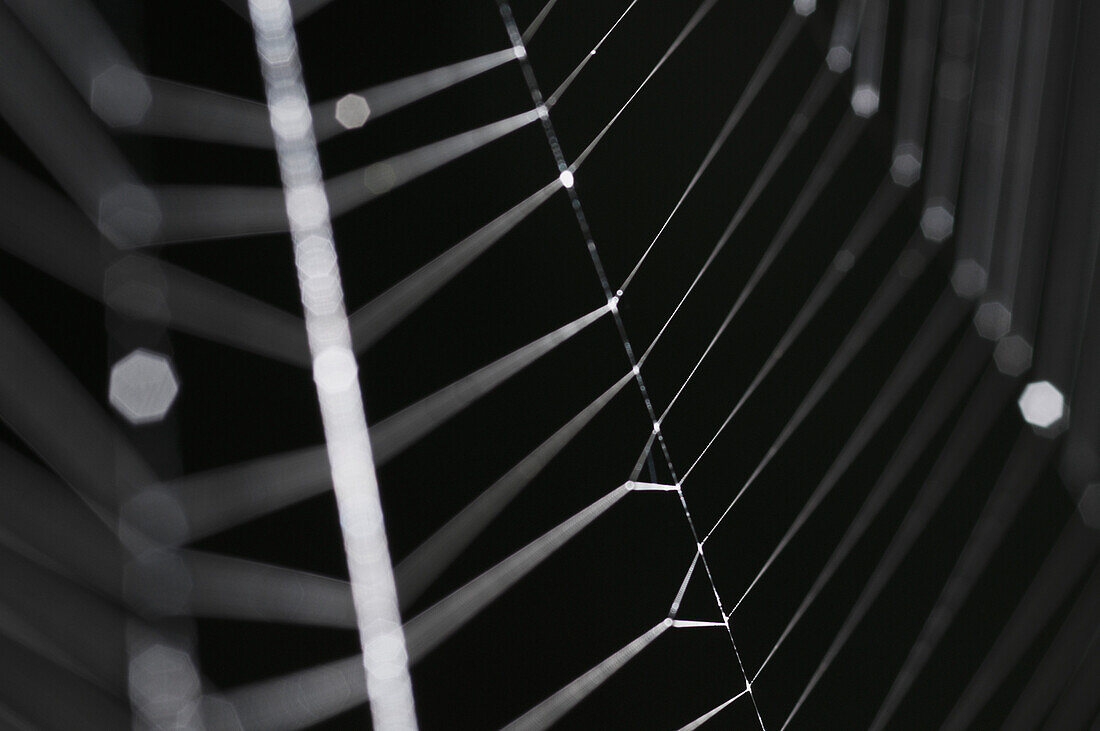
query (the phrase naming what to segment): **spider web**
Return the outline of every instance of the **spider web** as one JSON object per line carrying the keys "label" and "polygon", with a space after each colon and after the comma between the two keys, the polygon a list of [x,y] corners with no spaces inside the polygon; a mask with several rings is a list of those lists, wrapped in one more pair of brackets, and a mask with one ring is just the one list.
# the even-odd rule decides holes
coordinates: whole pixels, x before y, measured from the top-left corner
{"label": "spider web", "polygon": [[[757,12],[712,0],[577,9],[557,0],[381,14],[348,2],[228,1],[184,22],[177,7],[127,13],[80,4],[10,2],[0,17],[7,53],[2,104],[14,140],[4,163],[7,215],[2,413],[6,425],[3,558],[11,585],[0,613],[10,684],[0,708],[13,726],[74,725],[93,712],[109,726],[286,728],[371,722],[374,728],[450,727],[885,727],[909,714],[923,725],[974,723],[1002,681],[1016,704],[995,721],[1084,725],[1097,710],[1086,681],[1095,664],[1095,562],[1097,366],[1095,179],[1093,52],[1070,42],[1100,21],[1095,11],[1071,2],[803,2]],[[170,29],[210,13],[221,45],[192,57]],[[375,38],[365,65],[347,40]],[[1023,655],[1042,632],[1046,651]]]}

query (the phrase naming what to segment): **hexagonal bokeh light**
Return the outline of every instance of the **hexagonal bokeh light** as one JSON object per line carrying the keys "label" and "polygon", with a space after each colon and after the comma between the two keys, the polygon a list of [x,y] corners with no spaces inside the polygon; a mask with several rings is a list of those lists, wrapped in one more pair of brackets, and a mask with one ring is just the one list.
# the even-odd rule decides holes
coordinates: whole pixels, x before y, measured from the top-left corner
{"label": "hexagonal bokeh light", "polygon": [[921,171],[921,149],[912,143],[901,143],[895,150],[890,172],[894,182],[905,187],[911,186],[919,179]]}
{"label": "hexagonal bokeh light", "polygon": [[878,92],[875,88],[865,85],[856,86],[851,98],[851,107],[856,115],[866,118],[873,116],[878,111],[880,98]]}
{"label": "hexagonal bokeh light", "polygon": [[156,643],[146,648],[130,659],[129,670],[130,692],[139,699],[143,707],[159,716],[172,712],[200,689],[200,683],[197,672],[189,656],[184,652],[164,644]]}
{"label": "hexagonal bokeh light", "polygon": [[109,125],[119,127],[136,125],[144,118],[153,101],[153,96],[147,81],[136,69],[119,64],[113,64],[92,79],[90,95],[90,106]]}
{"label": "hexagonal bokeh light", "polygon": [[370,113],[369,105],[365,98],[356,94],[348,94],[338,100],[335,110],[335,118],[345,129],[351,129],[363,126],[369,117]]}
{"label": "hexagonal bokeh light", "polygon": [[1025,387],[1018,400],[1018,405],[1025,421],[1034,426],[1045,428],[1051,427],[1065,416],[1065,399],[1060,390],[1048,381],[1031,382]]}
{"label": "hexagonal bokeh light", "polygon": [[953,215],[943,204],[935,204],[927,207],[924,211],[920,220],[920,226],[925,237],[932,241],[942,241],[949,237],[953,231],[954,219]]}
{"label": "hexagonal bokeh light", "polygon": [[135,425],[151,423],[163,419],[177,396],[179,388],[177,379],[168,358],[164,355],[143,349],[137,349],[116,363],[111,370],[109,389],[109,401],[120,414]]}

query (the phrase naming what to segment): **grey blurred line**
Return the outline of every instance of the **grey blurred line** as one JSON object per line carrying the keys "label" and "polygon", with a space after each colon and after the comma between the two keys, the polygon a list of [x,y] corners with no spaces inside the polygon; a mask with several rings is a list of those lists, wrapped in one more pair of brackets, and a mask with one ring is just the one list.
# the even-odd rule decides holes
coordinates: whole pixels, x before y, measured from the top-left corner
{"label": "grey blurred line", "polygon": [[[879,513],[959,401],[965,394],[988,358],[988,348],[975,337],[967,336],[955,351],[941,372],[920,410],[912,421],[904,436],[850,524],[753,678],[759,676],[783,643]],[[967,311],[955,299],[956,318],[960,321]]]}
{"label": "grey blurred line", "polygon": [[846,618],[786,719],[782,728],[787,727],[883,590],[954,484],[1001,412],[1015,383],[995,370],[988,369],[968,400],[941,452],[897,530],[851,608]]}
{"label": "grey blurred line", "polygon": [[1066,398],[1073,393],[1083,328],[1100,252],[1100,222],[1095,213],[1100,203],[1100,137],[1094,133],[1100,122],[1100,95],[1095,94],[1095,80],[1100,71],[1100,46],[1092,42],[1100,27],[1100,7],[1093,3],[1082,3],[1075,30],[1079,35],[1065,132],[1058,200],[1050,242],[1047,277],[1042,304],[1042,321],[1037,335],[1035,377],[1052,382]]}
{"label": "grey blurred line", "polygon": [[90,3],[79,0],[4,0],[7,6],[48,52],[72,84],[104,122],[114,125],[129,125],[142,114],[149,101],[151,91],[148,84],[103,18]]}
{"label": "grey blurred line", "polygon": [[325,182],[333,215],[342,215],[398,187],[526,126],[539,119],[538,111],[523,112],[457,135],[331,178]]}
{"label": "grey blurred line", "polygon": [[888,724],[954,619],[1004,538],[1045,467],[1052,451],[1050,442],[1035,436],[1026,426],[1020,433],[990,494],[937,599],[869,728],[877,731]]}
{"label": "grey blurred line", "polygon": [[944,0],[942,27],[951,31],[940,34],[941,43],[933,95],[927,173],[924,177],[926,201],[921,221],[922,229],[929,238],[941,241],[951,236],[954,231],[956,201],[968,125],[974,51],[977,43],[977,24],[980,20],[982,0]]}
{"label": "grey blurred line", "polygon": [[[374,119],[493,69],[516,59],[514,51],[508,48],[368,88],[355,93],[366,101],[369,112],[369,119]],[[344,131],[344,127],[335,120],[335,111],[338,100],[327,100],[316,104],[312,108],[318,139],[322,141]]]}
{"label": "grey blurred line", "polygon": [[[705,536],[704,541],[710,536],[734,506],[814,408],[890,314],[925,268],[929,257],[927,243],[919,234],[914,236],[900,254],[895,264],[854,323],[830,359],[769,448],[718,520]],[[696,466],[732,419],[735,412],[731,412],[685,474],[684,479]]]}
{"label": "grey blurred line", "polygon": [[0,112],[14,131],[102,233],[116,245],[131,246],[151,240],[159,227],[160,214],[156,199],[140,182],[100,125],[52,63],[30,38],[6,7],[0,5],[0,46],[5,50],[0,56]]}
{"label": "grey blurred line", "polygon": [[955,703],[941,727],[941,731],[961,731],[972,726],[975,719],[1045,626],[1100,553],[1100,532],[1085,526],[1076,510],[1069,517],[1058,538],[988,652]]}
{"label": "grey blurred line", "polygon": [[[137,120],[121,128],[122,132],[174,139],[182,139],[272,150],[274,143],[266,107],[262,102],[168,79],[145,75],[141,78],[149,90],[148,104]],[[121,87],[113,96],[124,98],[127,90]],[[107,76],[106,81],[114,80]]]}
{"label": "grey blurred line", "polygon": [[290,731],[306,728],[367,702],[362,656],[357,654],[278,677],[260,681],[226,691],[220,698],[232,706],[244,730]]}
{"label": "grey blurred line", "polygon": [[[658,231],[619,288],[624,293],[654,246],[714,158],[726,141],[773,72],[779,61],[785,54],[804,23],[806,17],[793,10],[788,13],[761,60],[745,86],[715,139],[671,211],[662,224]],[[784,146],[783,139],[792,138],[787,144],[787,153],[804,128],[805,124],[795,132],[789,125],[787,131],[765,165],[764,170],[778,167],[786,153],[778,153]],[[804,99],[795,115],[796,119],[800,113],[808,119],[815,115],[819,107],[803,107],[807,103]],[[772,158],[779,158],[773,165]],[[758,179],[765,174],[760,172]]]}
{"label": "grey blurred line", "polygon": [[0,214],[6,225],[0,228],[0,245],[10,253],[94,299],[103,299],[103,258],[100,252],[100,236],[80,211],[62,196],[5,158],[0,157],[0,177],[6,194],[0,198]]}
{"label": "grey blurred line", "polygon": [[1072,400],[1070,428],[1061,460],[1061,473],[1066,484],[1076,494],[1080,494],[1090,483],[1100,483],[1100,279],[1094,278],[1092,285],[1091,300],[1082,334],[1081,351]]}
{"label": "grey blurred line", "polygon": [[102,409],[7,304],[0,300],[0,340],[6,344],[0,351],[0,417],[54,470],[86,500],[108,525],[114,524],[107,511],[118,509],[125,497],[115,479],[117,464],[121,462],[132,467],[136,484],[124,486],[128,492],[157,482],[152,472]]}
{"label": "grey blurred line", "polygon": [[1044,655],[1007,715],[1001,727],[1002,731],[1013,731],[1037,728],[1056,701],[1058,694],[1085,656],[1089,644],[1081,639],[1093,635],[1097,629],[1096,620],[1100,613],[1100,565],[1093,571]]}
{"label": "grey blurred line", "polygon": [[528,216],[562,186],[560,179],[555,179],[408,276],[353,312],[349,318],[353,339],[357,352],[361,352],[373,344]]}
{"label": "grey blurred line", "polygon": [[[530,24],[524,31],[522,37],[524,44],[528,44],[534,36],[545,19],[558,0],[548,0]],[[632,1],[631,6],[634,6]]]}
{"label": "grey blurred line", "polygon": [[631,103],[651,79],[715,5],[718,0],[703,0],[680,32],[654,66],[627,100],[575,159],[570,167],[571,171],[575,173]]}
{"label": "grey blurred line", "polygon": [[885,39],[887,28],[888,0],[865,0],[860,34],[857,47],[853,75],[854,86],[851,98],[851,106],[856,113],[864,117],[870,117],[878,111],[880,101],[883,58],[885,50]]}
{"label": "grey blurred line", "polygon": [[[952,281],[960,296],[973,297],[985,293],[993,261],[994,240],[1001,241],[995,266],[1017,246],[1003,241],[1006,235],[1019,242],[1024,213],[1008,200],[1011,193],[1005,191],[1005,208],[1000,209],[1002,181],[1015,173],[1019,178],[1013,193],[1026,193],[1034,148],[1033,134],[1039,114],[1042,91],[1041,75],[1037,89],[1027,77],[1029,70],[1042,67],[1045,61],[1045,47],[1039,60],[1024,54],[1020,87],[1024,96],[1013,105],[1017,63],[1025,4],[1024,0],[1006,0],[985,5],[976,62],[972,107],[966,148],[956,252]],[[1005,176],[1010,120],[1013,116],[1013,153],[1008,162],[1010,172]],[[1002,236],[995,236],[999,226]]]}
{"label": "grey blurred line", "polygon": [[740,692],[701,716],[679,729],[679,731],[694,731],[699,728],[735,701],[749,691],[747,689]]}
{"label": "grey blurred line", "polygon": [[[153,260],[139,254],[129,254],[115,263],[106,273],[107,281],[119,286],[105,297],[106,303],[129,317],[149,320],[164,312],[169,326],[176,330],[303,368],[309,367],[308,349],[301,317],[172,264],[157,260],[158,272],[152,269]],[[147,286],[163,282],[163,288]]]}
{"label": "grey blurred line", "polygon": [[[328,5],[333,0],[291,0],[290,5],[294,22],[301,22],[317,11]],[[242,17],[245,21],[249,21],[248,0],[221,0],[224,4]]]}
{"label": "grey blurred line", "polygon": [[349,583],[343,580],[245,559],[185,549],[180,554],[191,580],[186,603],[180,607],[182,613],[205,617],[217,617],[356,629],[356,619]]}
{"label": "grey blurred line", "polygon": [[[567,76],[558,87],[547,99],[545,104],[548,109],[553,107],[577,77],[590,60],[598,53],[599,49],[607,39],[614,31],[639,0],[631,0],[631,2],[610,28]],[[525,46],[530,40],[528,33],[534,34],[530,27],[524,34],[522,39]],[[542,21],[537,17],[535,22],[531,26],[537,28],[536,24]],[[550,0],[548,6],[553,4],[557,0]]]}
{"label": "grey blurred line", "polygon": [[840,0],[833,26],[827,57],[828,66],[837,73],[845,71],[850,67],[853,53],[859,33],[867,0]]}
{"label": "grey blurred line", "polygon": [[902,43],[892,171],[899,184],[911,185],[919,179],[924,156],[924,146],[938,37],[939,17],[943,0],[926,0],[922,2],[907,2]]}
{"label": "grey blurred line", "polygon": [[112,527],[80,501],[78,497],[55,477],[7,445],[0,444],[0,474],[5,475],[5,487],[0,492],[0,512],[6,519],[0,531],[30,548],[39,556],[42,564],[108,596],[121,597],[120,578],[125,554]]}
{"label": "grey blurred line", "polygon": [[300,23],[314,13],[328,5],[333,0],[293,0],[291,6],[295,23]]}
{"label": "grey blurred line", "polygon": [[[405,623],[410,663],[415,663],[467,622],[519,580],[627,494],[631,486],[627,483],[617,488],[503,560],[420,614]],[[225,697],[235,708],[244,728],[298,729],[316,723],[367,701],[360,654],[343,659],[259,682],[226,692]]]}
{"label": "grey blurred line", "polygon": [[549,437],[416,548],[395,567],[399,598],[403,608],[411,604],[507,506],[539,473],[619,392],[633,377],[633,372],[628,372]]}
{"label": "grey blurred line", "polygon": [[[208,185],[166,185],[154,189],[163,209],[162,234],[152,243],[161,244],[227,238],[286,231],[288,226],[282,188],[275,187]],[[330,202],[330,214],[338,217],[418,177],[449,163],[537,120],[538,112],[528,111],[421,147],[337,176],[325,181],[325,190]]]}
{"label": "grey blurred line", "polygon": [[[1042,167],[1046,161],[1036,162],[1042,128],[1042,113],[1046,95],[1044,90],[1054,2],[1047,2],[1040,8],[1031,8],[1039,17],[1027,17],[1024,51],[1028,54],[1022,57],[1019,84],[1022,91],[1011,122],[1014,133],[1007,176],[1011,185],[1004,193],[1005,215],[997,221],[995,254],[990,265],[988,288],[974,320],[981,333],[992,338],[1002,338],[1011,330],[1018,280],[1030,274],[1020,270],[1029,217],[1041,214],[1045,204],[1037,204],[1038,211],[1029,212],[1029,204],[1033,198],[1031,191],[1036,181],[1036,166]],[[1050,195],[1050,190],[1035,190],[1035,197]],[[987,15],[998,4],[986,8]],[[1022,9],[1012,8],[1020,16]],[[979,185],[990,186],[988,181]],[[976,115],[974,125],[980,120]]]}
{"label": "grey blurred line", "polygon": [[[0,178],[5,184],[6,195],[0,199],[0,217],[14,224],[0,229],[0,247],[90,297],[107,304],[126,315],[141,320],[167,323],[175,329],[305,368],[309,364],[302,319],[174,265],[135,253],[123,255],[105,270],[99,235],[64,197],[0,157]],[[36,215],[27,217],[26,211],[34,211]]]}
{"label": "grey blurred line", "polygon": [[146,243],[156,246],[269,234],[284,233],[289,230],[282,189],[272,186],[198,185],[158,185],[152,189],[161,207],[162,217],[159,235]]}
{"label": "grey blurred line", "polygon": [[0,574],[5,578],[0,593],[0,614],[26,626],[45,657],[63,662],[68,669],[102,690],[119,699],[126,698],[127,660],[124,651],[125,615],[118,607],[38,565],[7,547],[0,547]]}
{"label": "grey blurred line", "polygon": [[18,642],[0,634],[0,697],[15,713],[33,723],[38,728],[71,729],[87,727],[89,719],[95,719],[95,724],[105,728],[129,728],[131,724],[130,710],[127,705],[32,651]]}
{"label": "grey blurred line", "polygon": [[577,678],[515,720],[505,726],[505,731],[540,731],[553,725],[665,631],[672,625],[672,620],[665,619]]}
{"label": "grey blurred line", "polygon": [[[257,148],[272,149],[274,144],[266,107],[260,102],[166,79],[144,75],[143,80],[150,90],[148,105],[138,120],[124,127],[123,131],[164,137],[188,139]],[[365,111],[362,124],[500,66],[516,58],[511,48],[470,59],[352,93],[339,98],[313,103],[311,109],[317,141],[324,142],[361,125],[344,126],[336,117],[337,105],[343,99],[356,102]],[[129,83],[129,79],[108,77],[106,81]],[[128,90],[123,86],[114,96],[121,96]]]}
{"label": "grey blurred line", "polygon": [[118,694],[103,686],[102,682],[97,680],[80,660],[75,658],[68,650],[27,622],[25,617],[19,616],[0,600],[0,636],[13,641],[37,658],[51,664],[64,673],[82,681],[109,696],[117,698]]}
{"label": "grey blurred line", "polygon": [[[242,464],[178,478],[167,485],[186,517],[188,540],[194,540],[298,502],[331,489],[332,484],[327,455],[323,446],[319,445],[250,461]],[[373,425],[370,436],[375,464],[381,466],[445,421],[607,313],[610,309],[606,305],[533,341]]]}
{"label": "grey blurred line", "polygon": [[372,430],[371,442],[378,464],[383,464],[404,450],[473,402],[491,391],[535,361],[553,350],[610,312],[610,306],[604,305],[514,351],[479,369],[375,424]]}
{"label": "grey blurred line", "polygon": [[873,401],[826,472],[772,552],[731,610],[735,611],[802,527],[874,436],[949,337],[957,328],[965,311],[964,305],[949,293],[945,291],[898,361],[895,367],[878,391]]}
{"label": "grey blurred line", "polygon": [[1088,653],[1067,684],[1044,726],[1044,731],[1058,731],[1062,729],[1084,729],[1100,705],[1100,693],[1095,692],[1100,685],[1100,640],[1094,633]]}
{"label": "grey blurred line", "polygon": [[[274,147],[265,105],[261,102],[175,81],[142,74],[124,57],[113,58],[113,64],[81,57],[73,57],[70,67],[62,66],[83,92],[96,113],[123,132],[269,149]],[[374,119],[500,66],[515,59],[514,51],[507,49],[470,59],[352,93],[344,97],[317,102],[311,108],[317,140],[323,142],[355,128],[345,126],[336,118],[337,105],[343,98],[358,97],[365,103],[366,115],[364,122]],[[66,38],[66,46],[57,48],[67,52],[80,46]],[[64,26],[52,24],[42,30],[60,30]],[[43,23],[35,23],[33,30],[38,34]],[[23,6],[27,0],[17,0]]]}
{"label": "grey blurred line", "polygon": [[[18,604],[27,623],[43,631],[20,635],[26,640],[42,634],[34,649],[56,659],[58,655],[75,660],[66,665],[123,699],[142,673],[128,673],[127,665],[145,662],[133,641],[137,636],[149,639],[146,648],[156,647],[165,635],[138,617],[158,617],[177,613],[183,608],[190,577],[170,552],[157,549],[156,540],[173,534],[172,503],[154,490],[146,490],[126,504],[116,525],[107,525],[58,480],[8,448],[2,448],[0,458],[8,489],[0,492],[0,506],[8,520],[0,531],[0,543],[26,560],[44,568],[47,573],[37,577],[26,567],[8,565],[4,575],[15,592],[7,604]],[[178,655],[201,683],[193,664],[185,648]],[[141,710],[150,710],[140,697]]]}
{"label": "grey blurred line", "polygon": [[[1012,299],[1003,303],[991,300],[987,306],[1010,322],[1008,334],[998,341],[995,358],[1003,372],[1015,375],[1024,373],[1032,366],[1051,236],[1058,196],[1051,194],[1059,184],[1068,99],[1072,78],[1073,58],[1077,28],[1078,3],[1055,0],[1049,3],[1029,3],[1025,11],[1023,45],[1020,51],[1020,82],[1032,88],[1042,87],[1042,98],[1018,97],[1014,117],[1021,119],[1020,132],[1032,136],[1032,141],[1009,138],[1015,152],[1007,159],[1001,207],[1005,214],[1003,224],[1006,236],[1022,238],[1017,277],[1013,285]],[[1024,104],[1043,105],[1038,120],[1033,122]],[[1020,161],[1028,161],[1028,169],[1020,165]],[[1026,124],[1035,126],[1033,131]]]}
{"label": "grey blurred line", "polygon": [[28,720],[18,714],[8,706],[4,702],[0,701],[0,720],[14,731],[38,731],[37,727]]}
{"label": "grey blurred line", "polygon": [[186,518],[187,540],[192,541],[269,513],[327,491],[332,487],[329,463],[324,445],[315,445],[273,456],[267,456],[230,466],[184,476],[166,483],[165,487],[177,502]]}
{"label": "grey blurred line", "polygon": [[222,0],[223,4],[237,14],[246,21],[249,21],[248,6],[248,0]]}
{"label": "grey blurred line", "polygon": [[631,491],[631,483],[625,483],[545,533],[411,619],[406,624],[410,663],[415,663],[424,657],[531,571]]}

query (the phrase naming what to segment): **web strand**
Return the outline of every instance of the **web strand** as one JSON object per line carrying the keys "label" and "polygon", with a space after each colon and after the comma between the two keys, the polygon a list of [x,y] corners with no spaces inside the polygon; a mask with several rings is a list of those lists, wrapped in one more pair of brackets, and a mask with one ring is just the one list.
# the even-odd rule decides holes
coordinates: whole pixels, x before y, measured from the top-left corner
{"label": "web strand", "polygon": [[[611,292],[609,283],[575,188],[571,185],[567,185],[579,229],[588,247],[594,268],[612,311],[622,343],[659,442],[669,471],[674,481],[678,481],[668,448],[659,432],[658,422],[639,367],[617,307],[618,297]],[[521,65],[533,102],[537,107],[541,104],[542,96],[509,6],[505,0],[497,0],[507,30],[521,60]],[[708,0],[702,4],[666,53],[647,77],[647,82],[714,4]],[[677,491],[686,520],[699,547],[700,557],[720,610],[725,614],[713,576],[703,554],[696,529],[682,491]],[[542,121],[547,140],[559,169],[563,174],[570,172],[549,116],[547,112]],[[726,628],[743,678],[762,730],[766,730],[749,681],[748,676],[727,621]],[[642,87],[640,86],[620,111],[589,146],[589,151],[598,142]]]}

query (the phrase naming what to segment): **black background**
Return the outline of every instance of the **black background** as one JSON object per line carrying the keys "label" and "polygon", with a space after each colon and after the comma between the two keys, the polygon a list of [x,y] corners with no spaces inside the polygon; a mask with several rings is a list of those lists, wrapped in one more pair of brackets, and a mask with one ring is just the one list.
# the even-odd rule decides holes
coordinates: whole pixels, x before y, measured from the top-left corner
{"label": "black background", "polygon": [[[663,618],[695,550],[681,508],[671,493],[631,494],[413,669],[418,715],[424,728],[490,728],[511,720]],[[613,286],[622,281],[668,215],[787,12],[787,3],[721,1],[647,85],[577,175],[576,186]],[[360,359],[368,421],[376,421],[603,303],[603,294],[565,195],[559,193]],[[603,318],[380,469],[391,552],[399,560],[628,369],[613,322]],[[694,460],[775,344],[887,171],[892,140],[901,9],[891,7],[882,109],[664,424],[664,432],[679,472]],[[348,309],[360,305],[557,176],[542,129],[533,124],[334,221]],[[165,477],[209,469],[317,443],[322,437],[312,382],[306,371],[173,332],[159,347],[172,353],[182,390],[167,424],[126,431],[153,452]],[[706,545],[718,588],[727,604],[739,596],[820,477],[948,281],[948,246]],[[868,723],[918,631],[1021,425],[1014,407],[1006,411],[895,579],[802,710],[795,728],[853,728]],[[659,242],[619,306],[636,350],[644,350],[699,268],[759,169],[821,62],[835,6],[823,3]],[[315,102],[509,46],[494,1],[378,3],[336,0],[299,25],[299,46],[310,97]],[[728,504],[855,319],[916,224],[921,195],[916,191],[683,486],[696,521],[705,531]],[[626,480],[651,426],[633,383],[566,448],[412,610],[419,611]],[[846,76],[647,362],[644,374],[659,412],[668,403],[756,264],[846,108],[851,79]],[[744,688],[728,638],[721,629],[669,631],[563,720],[574,728],[671,728],[686,723]],[[1071,507],[1053,473],[1045,479],[894,721],[897,728],[928,728],[939,722],[971,675]],[[256,99],[264,96],[248,22],[218,1],[102,2],[98,4],[133,56],[150,74]],[[750,676],[762,661],[919,407],[950,345],[730,623]],[[528,109],[531,101],[517,64],[510,63],[321,145],[327,177]],[[641,82],[697,6],[689,2],[641,0],[551,113],[568,160],[578,154]],[[947,436],[941,433],[850,559],[753,688],[766,728],[779,728]],[[218,620],[198,620],[201,671],[214,685],[227,688],[355,653],[359,643],[352,632]],[[3,254],[0,264],[2,294],[104,404],[111,351],[102,308]],[[202,541],[198,547],[346,578],[334,500],[327,494]],[[291,247],[285,235],[177,244],[160,250],[162,257],[295,313],[300,311]],[[118,141],[148,183],[279,184],[272,151],[119,134]],[[547,95],[611,26],[627,3],[560,1],[527,49]],[[686,619],[719,619],[709,587],[697,573],[679,616]],[[758,728],[749,698],[741,698],[711,723],[716,728]],[[1029,673],[1017,670],[982,720],[993,724]],[[542,7],[537,0],[518,0],[513,10],[522,29]],[[31,156],[12,138],[4,153],[46,178]],[[364,707],[330,721],[333,728],[370,724]],[[655,479],[668,480],[659,459]]]}

